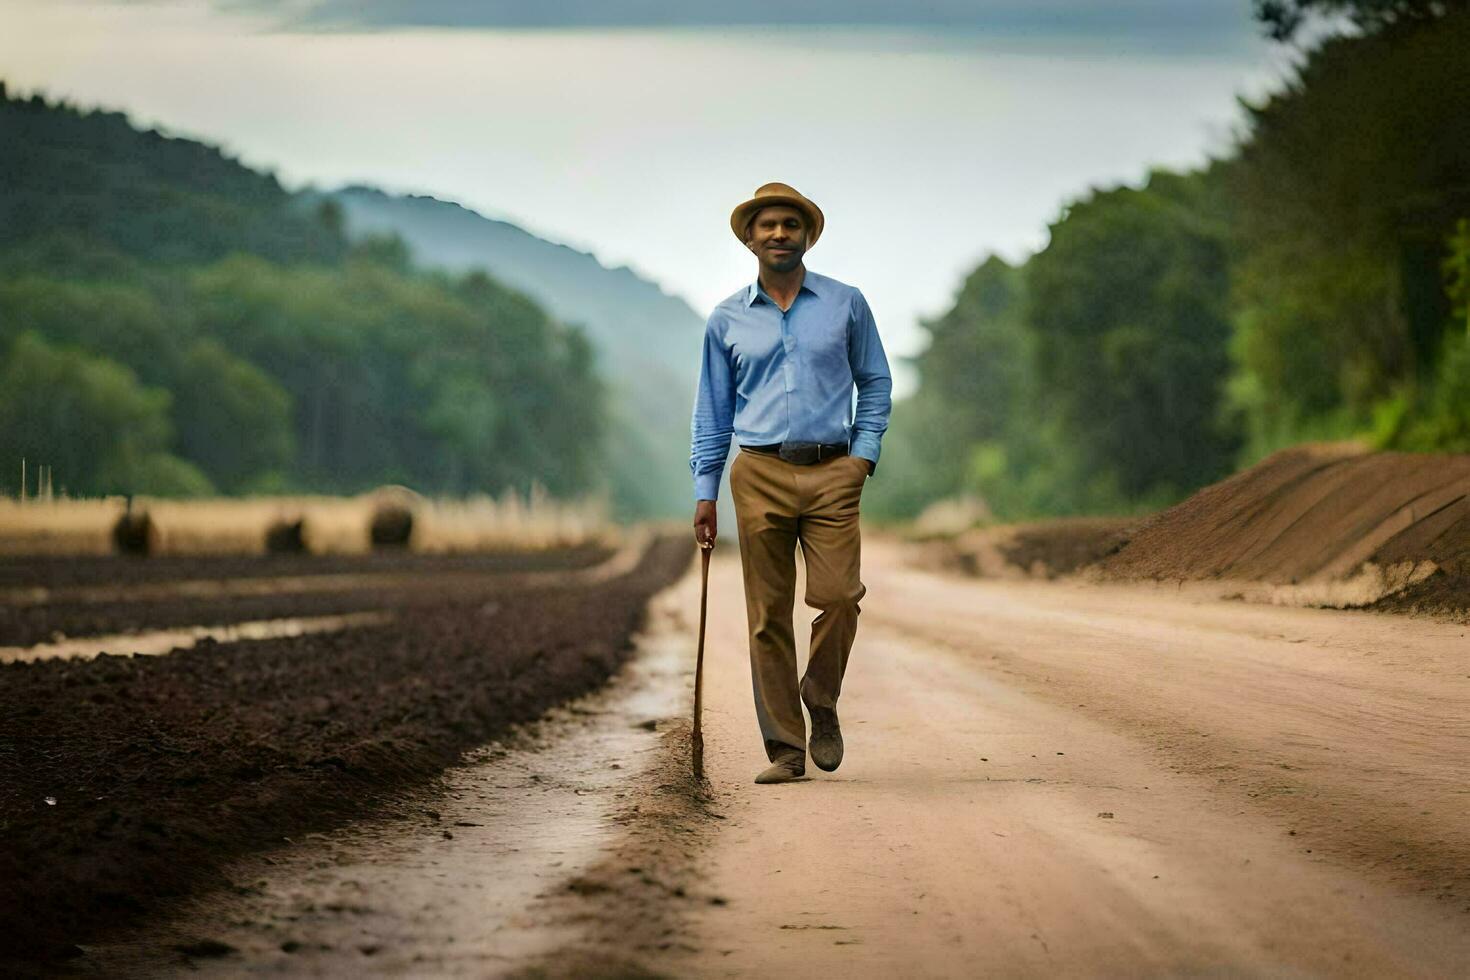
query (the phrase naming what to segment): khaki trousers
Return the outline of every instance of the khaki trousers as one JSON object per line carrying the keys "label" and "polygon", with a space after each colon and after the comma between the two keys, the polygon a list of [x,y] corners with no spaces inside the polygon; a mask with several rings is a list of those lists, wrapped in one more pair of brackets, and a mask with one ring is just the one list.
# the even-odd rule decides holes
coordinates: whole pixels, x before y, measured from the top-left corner
{"label": "khaki trousers", "polygon": [[[859,503],[868,474],[867,460],[846,454],[809,465],[793,464],[772,455],[741,450],[730,467],[730,483],[736,514],[749,628],[753,691],[758,722],[770,761],[795,750],[806,756],[806,728],[801,706],[835,708],[855,634],[865,587],[860,580]],[[820,611],[813,623],[808,666],[798,685],[794,631],[795,547],[800,542],[807,575],[805,603]]]}

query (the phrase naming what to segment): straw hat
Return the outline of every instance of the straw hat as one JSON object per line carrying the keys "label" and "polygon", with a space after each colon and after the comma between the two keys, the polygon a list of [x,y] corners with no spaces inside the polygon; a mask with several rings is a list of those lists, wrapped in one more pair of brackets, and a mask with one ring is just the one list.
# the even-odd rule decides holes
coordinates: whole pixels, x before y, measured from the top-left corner
{"label": "straw hat", "polygon": [[764,207],[782,205],[796,208],[806,216],[808,223],[808,248],[815,244],[823,229],[825,217],[817,205],[802,195],[789,185],[778,182],[772,182],[763,185],[756,190],[752,198],[738,205],[732,212],[730,222],[732,231],[743,244],[746,240],[746,227],[757,212]]}

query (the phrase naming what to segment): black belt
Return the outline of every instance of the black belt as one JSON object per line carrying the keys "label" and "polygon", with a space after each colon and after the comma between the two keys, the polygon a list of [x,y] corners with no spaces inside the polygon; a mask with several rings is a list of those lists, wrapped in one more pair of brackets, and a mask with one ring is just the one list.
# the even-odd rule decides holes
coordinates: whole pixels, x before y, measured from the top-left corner
{"label": "black belt", "polygon": [[848,454],[849,448],[846,443],[821,444],[806,442],[785,442],[787,443],[760,445],[741,445],[741,449],[771,455],[776,455],[786,461],[801,465],[810,465],[825,459]]}

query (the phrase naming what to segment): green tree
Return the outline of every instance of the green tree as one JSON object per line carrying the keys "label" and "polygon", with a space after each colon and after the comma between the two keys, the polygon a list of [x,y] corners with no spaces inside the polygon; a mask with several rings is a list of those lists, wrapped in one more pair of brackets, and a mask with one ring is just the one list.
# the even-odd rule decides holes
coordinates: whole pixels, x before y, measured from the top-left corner
{"label": "green tree", "polygon": [[295,441],[291,426],[292,402],[288,393],[255,366],[229,353],[218,342],[206,339],[194,342],[183,356],[181,373],[174,385],[174,417],[178,431],[178,448],[183,456],[199,466],[217,487],[227,493],[244,493],[263,486],[278,486],[286,482],[285,472],[294,458]]}
{"label": "green tree", "polygon": [[534,302],[479,273],[460,278],[404,271],[359,254],[340,269],[307,266],[283,268],[257,258],[239,255],[197,270],[187,281],[187,305],[194,310],[200,331],[258,367],[286,391],[293,406],[297,464],[293,467],[311,486],[354,492],[382,482],[408,483],[441,492],[525,490],[534,482],[568,496],[590,488],[599,454],[601,392],[584,338],[551,320]]}
{"label": "green tree", "polygon": [[[998,513],[1017,517],[1031,510],[1032,501],[1017,501],[1009,491],[1015,484],[1011,463],[1021,465],[1035,420],[1032,403],[1034,368],[1029,336],[1023,321],[1024,279],[1021,271],[997,256],[987,257],[966,279],[949,311],[922,324],[929,338],[927,347],[911,360],[920,380],[917,392],[895,405],[884,449],[884,467],[906,475],[902,481],[875,481],[868,492],[873,513],[886,518],[911,517],[933,500],[965,493],[981,494]],[[1005,463],[998,467],[975,464],[978,455],[993,463],[998,452]]]}
{"label": "green tree", "polygon": [[225,156],[216,146],[134,129],[122,112],[87,110],[35,94],[28,98],[0,94],[0,228],[0,247],[58,231],[72,231],[140,258],[164,262],[208,262],[240,249],[284,262],[338,260],[348,249],[339,224],[300,206],[272,175],[256,172]]}
{"label": "green tree", "polygon": [[1470,206],[1470,14],[1450,11],[1425,30],[1416,24],[1361,36],[1330,38],[1309,56],[1290,85],[1250,111],[1250,131],[1227,175],[1234,218],[1236,257],[1233,273],[1236,373],[1231,398],[1249,433],[1248,459],[1303,438],[1345,437],[1365,430],[1383,402],[1436,377],[1452,310],[1439,273],[1446,237]]}
{"label": "green tree", "polygon": [[1470,452],[1470,220],[1461,219],[1446,242],[1448,254],[1442,264],[1446,292],[1452,307],[1452,318],[1435,376],[1426,383],[1405,385],[1395,396],[1380,404],[1376,413],[1376,440],[1382,447],[1414,451]]}
{"label": "green tree", "polygon": [[146,277],[92,280],[60,278],[53,274],[38,272],[15,275],[0,282],[0,346],[13,341],[21,332],[34,331],[51,342],[79,348],[102,355],[131,369],[146,384],[169,388],[180,372],[181,339],[188,335],[188,321],[156,295]]}
{"label": "green tree", "polygon": [[1219,423],[1229,338],[1227,225],[1218,193],[1217,169],[1203,174],[1179,175],[1155,170],[1144,189],[1120,188],[1097,193],[1068,207],[1052,227],[1049,244],[1026,265],[1027,323],[1036,336],[1037,396],[1059,423],[1084,509],[1111,508],[1127,502],[1166,502],[1227,472],[1236,446],[1233,434]]}
{"label": "green tree", "polygon": [[1457,329],[1463,323],[1466,334],[1470,334],[1470,219],[1461,218],[1447,241],[1448,254],[1441,264],[1447,296],[1451,305],[1453,319]]}
{"label": "green tree", "polygon": [[1016,424],[1016,409],[1026,401],[1032,357],[1022,316],[1024,308],[1024,280],[1019,271],[997,256],[990,256],[967,277],[950,311],[924,324],[932,343],[914,360],[926,390],[935,399],[941,439],[957,438],[962,444],[1004,439]]}
{"label": "green tree", "polygon": [[136,493],[189,495],[210,492],[209,481],[194,467],[167,452],[172,434],[168,415],[170,396],[166,391],[142,386],[127,368],[76,349],[51,346],[35,333],[24,333],[10,344],[0,376],[0,460],[46,462],[70,491],[83,494]]}
{"label": "green tree", "polygon": [[1453,11],[1470,8],[1470,0],[1253,0],[1254,16],[1263,23],[1269,36],[1278,41],[1290,41],[1310,18],[1345,18],[1359,30],[1371,33],[1398,25],[1415,24],[1436,20]]}

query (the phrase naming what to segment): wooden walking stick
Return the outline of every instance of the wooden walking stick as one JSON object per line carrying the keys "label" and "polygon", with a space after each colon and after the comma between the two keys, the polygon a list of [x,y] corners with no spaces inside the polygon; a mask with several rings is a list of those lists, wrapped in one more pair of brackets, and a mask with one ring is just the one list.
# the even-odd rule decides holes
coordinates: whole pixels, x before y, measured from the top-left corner
{"label": "wooden walking stick", "polygon": [[691,742],[692,748],[693,773],[697,782],[704,779],[703,760],[702,717],[702,679],[705,639],[709,564],[713,546],[712,542],[700,543],[702,562],[702,579],[700,603],[700,616],[698,636],[692,734]]}

